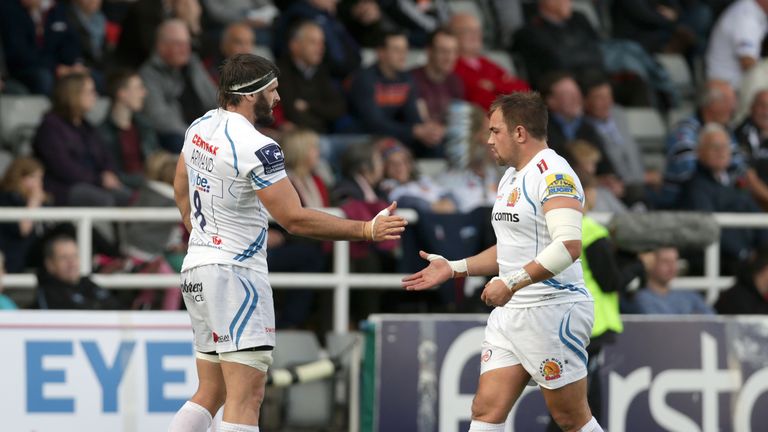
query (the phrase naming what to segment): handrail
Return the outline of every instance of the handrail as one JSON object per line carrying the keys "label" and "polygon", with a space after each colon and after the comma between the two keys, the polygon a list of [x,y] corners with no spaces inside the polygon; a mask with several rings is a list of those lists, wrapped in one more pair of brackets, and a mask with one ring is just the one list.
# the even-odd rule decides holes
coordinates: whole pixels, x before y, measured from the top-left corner
{"label": "handrail", "polygon": [[[401,274],[367,274],[349,273],[349,243],[345,241],[334,242],[334,267],[332,273],[271,273],[269,277],[272,287],[293,289],[306,288],[334,290],[334,331],[344,332],[348,331],[349,289],[400,289]],[[91,232],[94,221],[144,222],[148,221],[163,222],[180,222],[179,212],[174,208],[46,208],[30,209],[15,207],[0,207],[0,222],[10,222],[24,219],[43,221],[72,221],[76,223],[77,240],[80,254],[81,274],[91,275]],[[705,249],[705,275],[701,277],[681,277],[671,281],[674,288],[693,290],[705,290],[707,301],[711,303],[715,301],[720,290],[733,284],[734,277],[720,277],[719,241]],[[93,279],[99,285],[109,289],[169,286],[178,286],[180,276],[173,274],[118,274],[106,275],[94,274]],[[765,214],[717,213],[713,215],[720,227],[759,227],[768,228],[768,218]],[[5,286],[11,288],[35,288],[37,278],[31,274],[7,274],[3,280]],[[412,210],[399,208],[398,213],[404,216],[411,223],[418,222],[418,214]],[[611,217],[611,213],[590,213],[600,223],[607,223]],[[325,208],[320,210],[339,216],[344,214],[339,208]]]}

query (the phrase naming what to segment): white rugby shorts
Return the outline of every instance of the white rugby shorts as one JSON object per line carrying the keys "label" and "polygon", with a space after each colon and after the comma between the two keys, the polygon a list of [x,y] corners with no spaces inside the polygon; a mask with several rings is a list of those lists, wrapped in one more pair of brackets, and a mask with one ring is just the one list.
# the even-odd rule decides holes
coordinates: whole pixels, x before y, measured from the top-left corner
{"label": "white rugby shorts", "polygon": [[222,353],[260,346],[275,346],[275,322],[272,291],[266,275],[245,267],[219,264],[212,264],[192,268],[183,272],[181,287],[185,304],[191,319],[194,336],[195,349],[200,352],[208,353],[213,352]]}
{"label": "white rugby shorts", "polygon": [[493,310],[488,319],[481,354],[481,374],[494,369],[521,364],[537,384],[546,389],[556,389],[584,378],[587,374],[588,355],[586,349],[590,339],[594,318],[593,302],[585,302],[570,303],[523,308],[510,308],[498,307]]}

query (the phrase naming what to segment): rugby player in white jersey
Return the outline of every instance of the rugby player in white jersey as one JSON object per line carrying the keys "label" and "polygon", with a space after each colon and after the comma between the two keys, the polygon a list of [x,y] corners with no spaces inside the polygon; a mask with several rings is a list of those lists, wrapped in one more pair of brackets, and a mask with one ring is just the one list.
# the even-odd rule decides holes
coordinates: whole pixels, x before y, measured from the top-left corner
{"label": "rugby player in white jersey", "polygon": [[258,431],[258,415],[265,388],[266,373],[272,361],[272,350],[275,345],[275,329],[272,294],[268,278],[266,246],[269,214],[291,234],[327,240],[386,240],[399,238],[406,223],[400,216],[389,215],[396,207],[395,202],[371,221],[354,221],[335,217],[319,211],[303,208],[297,194],[285,173],[283,155],[279,144],[255,130],[255,121],[270,121],[273,107],[278,103],[278,70],[269,60],[250,54],[240,54],[228,59],[221,72],[219,86],[219,108],[209,111],[189,126],[177,167],[174,187],[177,206],[190,233],[189,248],[182,267],[182,288],[184,300],[192,322],[199,386],[197,391],[175,416],[169,429],[173,432],[205,432],[219,409],[224,403],[222,432]]}
{"label": "rugby player in white jersey", "polygon": [[546,145],[547,109],[538,93],[515,93],[499,97],[490,108],[489,145],[498,163],[509,167],[500,182],[492,214],[492,223],[497,239],[497,245],[466,259],[449,261],[439,255],[419,252],[430,263],[425,269],[403,279],[403,286],[409,290],[423,290],[440,284],[450,278],[477,275],[495,276],[485,287],[480,299],[494,307],[488,319],[482,349],[479,385],[473,403],[470,431],[502,432],[510,410],[531,378],[540,386],[549,411],[557,424],[565,431],[597,432],[603,430],[592,415],[587,402],[587,347],[593,323],[593,300],[584,285],[580,260],[582,208],[584,197],[580,182],[568,163]]}

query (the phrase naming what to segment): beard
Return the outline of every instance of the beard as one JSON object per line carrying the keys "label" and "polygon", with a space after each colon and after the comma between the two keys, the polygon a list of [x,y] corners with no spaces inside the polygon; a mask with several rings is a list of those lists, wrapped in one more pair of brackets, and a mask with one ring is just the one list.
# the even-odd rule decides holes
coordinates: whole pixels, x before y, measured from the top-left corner
{"label": "beard", "polygon": [[254,105],[254,113],[257,123],[263,126],[268,126],[274,123],[274,119],[272,110],[274,106],[269,104],[269,103],[263,95],[259,95],[258,99]]}

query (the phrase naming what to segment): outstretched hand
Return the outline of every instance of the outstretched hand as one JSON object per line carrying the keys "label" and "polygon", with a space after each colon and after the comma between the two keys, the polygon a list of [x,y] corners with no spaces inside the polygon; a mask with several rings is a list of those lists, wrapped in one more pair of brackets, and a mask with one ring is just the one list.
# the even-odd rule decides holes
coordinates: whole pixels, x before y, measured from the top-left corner
{"label": "outstretched hand", "polygon": [[[449,279],[453,276],[453,271],[446,259],[435,259],[430,261],[428,266],[422,270],[406,277],[402,279],[402,285],[406,290],[413,291],[425,290],[441,284]],[[428,260],[429,254],[421,250],[419,254],[421,258]]]}
{"label": "outstretched hand", "polygon": [[380,212],[370,221],[365,224],[364,231],[368,240],[376,241],[397,240],[405,229],[407,222],[402,216],[391,214],[397,209],[397,201],[390,203],[390,206]]}

